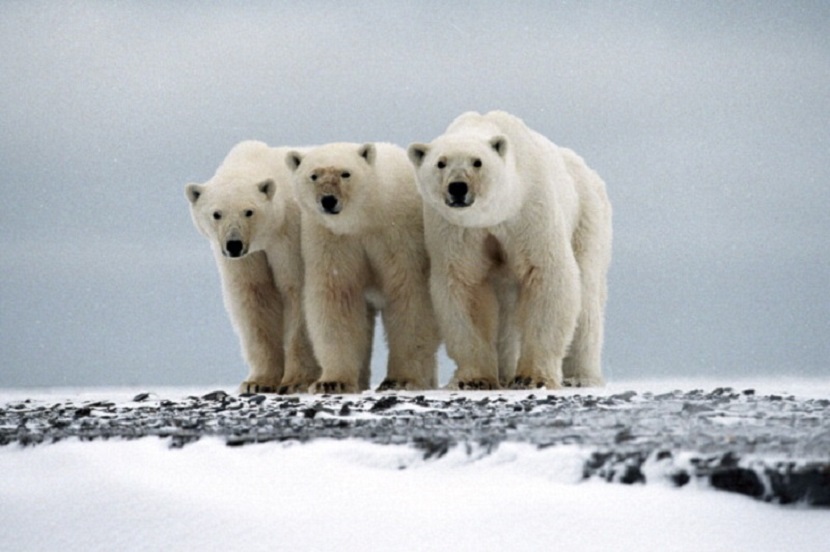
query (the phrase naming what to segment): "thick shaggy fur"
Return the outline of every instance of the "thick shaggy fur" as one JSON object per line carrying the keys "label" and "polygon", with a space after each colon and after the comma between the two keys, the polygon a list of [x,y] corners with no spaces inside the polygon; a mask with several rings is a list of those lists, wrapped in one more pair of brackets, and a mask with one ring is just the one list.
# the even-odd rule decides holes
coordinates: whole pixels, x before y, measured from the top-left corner
{"label": "thick shaggy fur", "polygon": [[612,236],[611,209],[603,181],[571,150],[560,148],[515,117],[504,112],[468,113],[461,115],[431,144],[412,144],[407,152],[417,171],[419,187],[424,199],[426,244],[431,260],[431,292],[448,354],[458,365],[449,387],[490,389],[504,385],[519,388],[602,385],[601,354]]}
{"label": "thick shaggy fur", "polygon": [[416,187],[414,172],[404,150],[390,144],[367,144],[335,143],[302,152],[290,152],[285,161],[293,171],[296,196],[302,208],[302,249],[306,273],[305,304],[313,348],[322,368],[322,375],[313,387],[316,392],[356,392],[368,388],[370,361],[376,309],[381,311],[389,348],[387,375],[380,389],[428,389],[437,385],[436,351],[439,345],[439,334],[430,299],[428,284],[428,258],[425,250],[421,199]]}
{"label": "thick shaggy fur", "polygon": [[290,172],[284,164],[287,148],[271,148],[262,142],[244,141],[234,147],[209,181],[203,184],[187,184],[186,189],[194,224],[210,241],[221,277],[224,303],[240,341],[250,372],[239,388],[241,392],[305,392],[321,372],[315,360],[306,329],[302,303],[303,268],[300,247],[300,210],[293,197]]}

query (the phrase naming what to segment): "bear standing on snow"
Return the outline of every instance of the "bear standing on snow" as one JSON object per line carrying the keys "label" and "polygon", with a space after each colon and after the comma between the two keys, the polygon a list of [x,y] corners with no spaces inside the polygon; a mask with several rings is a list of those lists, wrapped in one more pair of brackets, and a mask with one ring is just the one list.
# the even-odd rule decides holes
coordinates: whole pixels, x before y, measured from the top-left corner
{"label": "bear standing on snow", "polygon": [[422,204],[415,182],[415,175],[404,150],[391,144],[367,144],[335,143],[316,148],[304,153],[295,151],[287,155],[286,162],[293,171],[296,197],[302,208],[302,246],[306,278],[304,294],[309,331],[316,356],[322,368],[322,374],[311,390],[318,392],[354,393],[368,388],[370,362],[376,310],[381,311],[389,349],[387,376],[379,389],[425,389],[436,387],[439,335],[429,294],[428,279],[429,264],[424,244]]}
{"label": "bear standing on snow", "polygon": [[240,386],[241,392],[305,392],[320,374],[307,334],[302,307],[303,269],[300,248],[300,212],[291,188],[291,174],[284,164],[287,148],[271,148],[261,142],[244,140],[231,150],[212,178],[206,184],[187,184],[186,191],[194,223],[198,230],[210,240],[222,282],[224,302],[242,346],[243,354],[250,368],[249,376]]}
{"label": "bear standing on snow", "polygon": [[429,144],[412,144],[407,151],[417,170],[419,188],[424,198],[426,242],[431,261],[431,292],[448,354],[458,365],[449,387],[491,389],[501,384],[519,388],[603,385],[600,362],[612,236],[611,208],[602,179],[573,151],[561,148],[528,127],[518,118],[503,112],[477,113],[467,112],[452,122],[444,134]]}

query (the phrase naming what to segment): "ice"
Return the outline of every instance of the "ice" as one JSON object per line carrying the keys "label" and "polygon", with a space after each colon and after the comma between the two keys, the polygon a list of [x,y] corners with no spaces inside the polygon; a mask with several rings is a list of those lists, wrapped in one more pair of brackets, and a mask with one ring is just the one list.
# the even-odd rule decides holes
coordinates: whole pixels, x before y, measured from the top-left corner
{"label": "ice", "polygon": [[[622,485],[580,478],[585,451],[576,446],[535,447],[525,443],[505,443],[489,455],[455,446],[441,457],[425,458],[423,452],[404,445],[380,445],[354,439],[256,444],[231,448],[218,438],[205,438],[176,450],[167,440],[153,437],[134,440],[65,441],[32,447],[0,446],[0,544],[8,550],[283,550],[553,550],[822,550],[830,533],[830,518],[826,509],[770,504],[740,495],[718,491],[697,480],[679,489],[658,476],[648,485]],[[0,403],[29,397],[41,400],[130,400],[143,390],[82,390],[0,391]],[[599,393],[610,394],[633,388],[639,393],[710,387],[706,382],[615,382]],[[767,392],[815,395],[828,390],[814,382],[747,382],[746,386]],[[191,389],[152,390],[159,397],[187,397]]]}

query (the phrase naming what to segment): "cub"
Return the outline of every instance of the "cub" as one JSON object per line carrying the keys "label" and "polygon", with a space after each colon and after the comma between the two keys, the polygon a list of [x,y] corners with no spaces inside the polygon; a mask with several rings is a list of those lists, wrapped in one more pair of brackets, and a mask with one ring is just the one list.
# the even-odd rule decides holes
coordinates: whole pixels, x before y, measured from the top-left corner
{"label": "cub", "polygon": [[333,143],[304,152],[292,151],[286,157],[286,163],[294,173],[295,194],[302,209],[302,250],[306,274],[304,301],[312,344],[322,369],[321,378],[311,387],[314,392],[354,393],[368,388],[372,342],[376,311],[381,312],[389,350],[387,376],[378,390],[402,389],[411,390],[433,388],[437,382],[437,352],[439,336],[428,289],[428,259],[425,249],[421,198],[416,187],[414,172],[404,150],[391,144]]}
{"label": "cub", "polygon": [[602,385],[601,354],[612,237],[612,211],[603,180],[573,151],[557,146],[512,115],[496,111],[482,115],[471,111],[456,118],[442,135],[429,144],[412,144],[408,149],[409,158],[416,168],[419,188],[424,200],[426,245],[431,259],[430,289],[448,354],[458,365],[449,386],[455,388],[493,389],[503,385],[519,388]]}
{"label": "cub", "polygon": [[209,239],[221,277],[224,303],[240,341],[250,371],[239,392],[305,392],[320,374],[307,334],[302,306],[303,268],[300,247],[300,210],[293,197],[290,173],[284,165],[287,148],[272,148],[259,141],[245,141],[236,145],[228,154],[212,178],[204,184],[188,184],[185,189],[193,221],[197,229]]}

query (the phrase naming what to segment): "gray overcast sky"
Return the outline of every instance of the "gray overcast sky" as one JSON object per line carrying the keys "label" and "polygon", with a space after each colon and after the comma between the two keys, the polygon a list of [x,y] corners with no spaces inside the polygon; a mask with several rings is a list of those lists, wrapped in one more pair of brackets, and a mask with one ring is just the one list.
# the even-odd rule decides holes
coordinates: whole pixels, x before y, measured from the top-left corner
{"label": "gray overcast sky", "polygon": [[[561,145],[575,149],[605,178],[615,209],[615,237],[604,368],[609,379],[690,375],[742,377],[760,374],[829,375],[830,344],[830,216],[830,4],[823,2],[693,2],[660,0],[626,2],[84,2],[3,2],[0,6],[0,174],[5,209],[0,219],[0,386],[57,385],[140,385],[237,383],[246,371],[223,307],[218,278],[206,241],[191,227],[183,184],[208,179],[233,143],[251,137],[277,145],[305,145],[337,140],[409,142],[432,140],[463,110],[506,109]],[[377,351],[372,380],[383,376],[383,351]],[[443,363],[441,381],[445,383],[453,366]]]}

